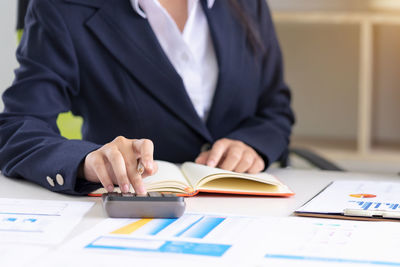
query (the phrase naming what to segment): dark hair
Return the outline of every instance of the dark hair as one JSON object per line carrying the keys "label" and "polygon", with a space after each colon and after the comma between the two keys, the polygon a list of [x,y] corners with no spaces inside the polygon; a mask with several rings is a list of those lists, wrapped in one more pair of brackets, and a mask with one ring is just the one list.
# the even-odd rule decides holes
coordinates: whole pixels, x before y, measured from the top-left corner
{"label": "dark hair", "polygon": [[[239,2],[242,2],[238,0],[229,0],[230,5],[235,13],[239,21],[242,25],[245,31],[247,36],[247,40],[251,48],[253,53],[255,54],[258,52],[264,52],[265,48],[263,43],[261,39],[259,28],[254,20],[247,12],[243,5]],[[244,1],[248,1],[250,0],[246,0]],[[249,1],[253,1],[255,0],[251,0]]]}

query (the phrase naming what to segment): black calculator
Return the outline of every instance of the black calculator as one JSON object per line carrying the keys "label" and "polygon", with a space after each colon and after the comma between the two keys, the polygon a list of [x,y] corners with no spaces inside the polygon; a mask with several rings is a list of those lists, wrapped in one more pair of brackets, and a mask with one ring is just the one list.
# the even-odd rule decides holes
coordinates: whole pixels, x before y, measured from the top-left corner
{"label": "black calculator", "polygon": [[185,204],[184,197],[169,193],[150,192],[145,195],[137,195],[134,193],[106,193],[102,195],[103,207],[108,216],[114,218],[178,218],[185,212]]}

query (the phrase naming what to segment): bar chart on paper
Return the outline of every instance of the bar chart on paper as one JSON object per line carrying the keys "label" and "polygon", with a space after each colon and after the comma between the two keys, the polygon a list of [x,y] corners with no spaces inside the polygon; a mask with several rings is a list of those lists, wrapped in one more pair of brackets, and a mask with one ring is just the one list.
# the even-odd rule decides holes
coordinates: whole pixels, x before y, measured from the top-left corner
{"label": "bar chart on paper", "polygon": [[348,202],[351,204],[352,204],[357,207],[364,210],[381,210],[400,211],[400,203],[382,202],[362,201],[352,201],[352,200]]}
{"label": "bar chart on paper", "polygon": [[302,213],[315,214],[343,214],[345,210],[376,211],[381,211],[400,212],[400,183],[396,182],[384,182],[362,181],[335,181],[327,187],[312,199],[296,210],[296,214]]}
{"label": "bar chart on paper", "polygon": [[34,232],[39,233],[44,231],[44,228],[46,224],[46,221],[39,218],[35,216],[8,216],[0,215],[0,231],[3,232],[7,231],[14,232]]}
{"label": "bar chart on paper", "polygon": [[28,243],[53,244],[59,242],[79,221],[82,217],[91,207],[94,204],[90,202],[77,202],[55,201],[24,199],[14,199],[0,198],[0,242]]}
{"label": "bar chart on paper", "polygon": [[[127,220],[120,227],[115,229],[104,235],[98,237],[86,246],[87,249],[97,249],[116,250],[150,252],[183,254],[204,256],[221,257],[232,247],[232,243],[226,237],[234,232],[238,232],[246,226],[249,219],[240,217],[236,218],[231,218],[206,215],[187,214],[177,219],[149,219]],[[109,219],[110,224],[116,221],[112,219]]]}
{"label": "bar chart on paper", "polygon": [[[219,217],[195,216],[186,216],[181,219],[141,219],[131,223],[112,232],[111,234],[122,234],[129,235],[133,234],[138,235],[148,235],[153,236],[174,237],[203,238],[212,231],[226,219]],[[171,227],[168,227],[173,224],[175,224]]]}
{"label": "bar chart on paper", "polygon": [[64,203],[42,203],[42,205],[30,205],[20,200],[10,201],[0,202],[0,231],[3,232],[9,231],[12,232],[28,232],[37,233],[44,232],[46,227],[49,223],[51,217],[56,217],[61,216],[62,212],[67,208],[68,204]]}

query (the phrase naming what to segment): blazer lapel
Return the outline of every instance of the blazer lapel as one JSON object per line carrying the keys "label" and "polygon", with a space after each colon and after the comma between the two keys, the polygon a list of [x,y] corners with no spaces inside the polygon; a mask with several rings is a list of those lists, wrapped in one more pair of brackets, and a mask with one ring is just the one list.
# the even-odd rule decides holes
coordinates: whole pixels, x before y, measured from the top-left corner
{"label": "blazer lapel", "polygon": [[164,53],[155,36],[148,21],[137,14],[131,6],[130,1],[124,0],[114,0],[112,1],[105,1],[103,6],[85,23],[88,27],[119,62],[137,79],[142,83],[144,88],[164,105],[179,118],[210,142],[211,137],[204,123],[198,116],[186,91],[182,80]]}
{"label": "blazer lapel", "polygon": [[217,57],[219,68],[219,73],[217,85],[211,108],[207,122],[208,129],[215,134],[221,126],[220,126],[224,119],[230,116],[225,114],[228,110],[231,100],[234,95],[235,85],[229,80],[230,74],[235,71],[234,52],[235,38],[234,30],[230,23],[233,19],[230,8],[226,3],[226,1],[216,1],[211,9],[207,8],[207,0],[202,0],[203,9],[207,17],[211,34],[213,41],[214,47]]}

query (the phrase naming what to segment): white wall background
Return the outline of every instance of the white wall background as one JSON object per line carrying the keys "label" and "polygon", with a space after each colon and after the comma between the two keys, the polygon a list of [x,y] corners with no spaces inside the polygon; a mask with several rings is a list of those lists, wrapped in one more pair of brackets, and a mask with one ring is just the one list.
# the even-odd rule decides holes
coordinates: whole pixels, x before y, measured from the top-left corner
{"label": "white wall background", "polygon": [[[15,52],[17,44],[16,32],[15,31],[16,24],[17,4],[17,0],[0,0],[0,94],[2,94],[7,87],[9,87],[13,80],[14,75],[13,70],[18,66],[17,62],[15,58]],[[0,111],[4,110],[3,109],[3,103],[1,99],[0,104]]]}
{"label": "white wall background", "polygon": [[[284,56],[287,80],[293,91],[293,106],[298,119],[294,129],[294,136],[299,138],[349,141],[356,145],[358,120],[358,104],[359,54],[360,26],[352,23],[333,24],[327,23],[293,23],[277,22],[276,26]],[[373,76],[374,80],[372,102],[372,140],[374,144],[400,147],[400,125],[398,117],[400,110],[400,77],[399,73],[400,59],[400,25],[374,25],[373,56]],[[389,7],[392,12],[396,12],[397,8],[400,4],[400,0],[387,1],[377,0],[268,0],[273,11],[290,10],[308,10],[317,8],[323,10],[358,10]],[[381,15],[388,14],[380,10]]]}

